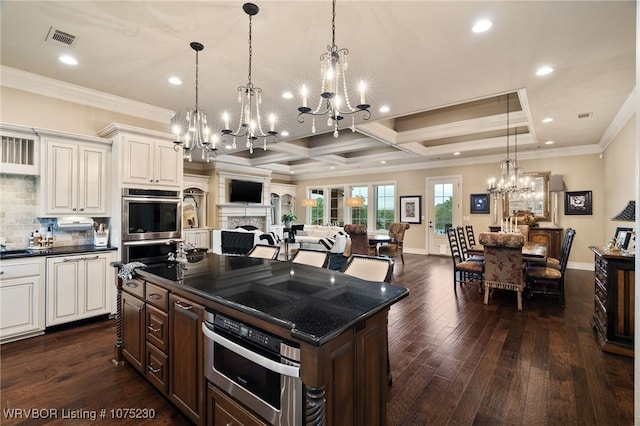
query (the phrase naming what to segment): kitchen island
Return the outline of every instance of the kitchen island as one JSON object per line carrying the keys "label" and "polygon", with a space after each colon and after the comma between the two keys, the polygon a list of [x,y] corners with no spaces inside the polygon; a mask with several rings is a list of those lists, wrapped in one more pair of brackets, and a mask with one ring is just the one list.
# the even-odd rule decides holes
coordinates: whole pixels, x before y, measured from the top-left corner
{"label": "kitchen island", "polygon": [[242,403],[205,379],[205,371],[213,366],[205,365],[204,354],[206,344],[201,325],[206,315],[223,315],[273,337],[281,338],[300,350],[299,375],[304,391],[297,411],[285,415],[287,424],[385,424],[387,346],[387,316],[390,306],[408,295],[408,289],[386,283],[373,283],[348,276],[336,271],[289,263],[243,257],[208,254],[194,258],[188,263],[163,263],[136,270],[137,276],[129,283],[119,282],[119,306],[116,361],[126,360],[141,371],[148,379],[197,424],[216,424],[234,421],[244,424],[269,424],[273,421],[253,411],[251,404]]}

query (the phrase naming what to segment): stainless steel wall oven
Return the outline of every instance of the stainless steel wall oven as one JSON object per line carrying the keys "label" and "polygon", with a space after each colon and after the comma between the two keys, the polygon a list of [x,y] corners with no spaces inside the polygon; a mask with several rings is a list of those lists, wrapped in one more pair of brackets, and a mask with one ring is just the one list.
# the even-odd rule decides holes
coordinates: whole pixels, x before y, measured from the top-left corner
{"label": "stainless steel wall oven", "polygon": [[134,241],[168,239],[177,239],[181,238],[182,222],[182,200],[179,191],[124,188],[122,194],[122,241]]}
{"label": "stainless steel wall oven", "polygon": [[254,411],[272,425],[302,425],[304,420],[303,387],[300,377],[300,350],[298,345],[274,335],[223,315],[207,310],[205,321],[202,326],[205,337],[205,377],[212,383]]}

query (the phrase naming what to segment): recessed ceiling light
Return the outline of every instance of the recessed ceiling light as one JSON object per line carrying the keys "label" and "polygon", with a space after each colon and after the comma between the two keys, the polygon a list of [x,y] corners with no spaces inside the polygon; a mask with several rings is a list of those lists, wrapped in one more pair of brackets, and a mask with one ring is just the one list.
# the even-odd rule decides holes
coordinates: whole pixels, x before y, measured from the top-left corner
{"label": "recessed ceiling light", "polygon": [[473,33],[480,33],[484,32],[488,30],[492,27],[493,23],[490,20],[484,19],[477,21],[472,28]]}
{"label": "recessed ceiling light", "polygon": [[282,134],[280,135],[285,137],[289,136],[289,132],[285,130],[286,131],[283,131],[279,134]]}
{"label": "recessed ceiling light", "polygon": [[330,169],[333,170],[335,169],[335,166],[331,166]]}
{"label": "recessed ceiling light", "polygon": [[386,105],[382,105],[379,109],[379,112],[384,113],[386,113],[390,111],[390,107]]}
{"label": "recessed ceiling light", "polygon": [[542,119],[542,123],[550,123],[554,121],[554,119],[550,117],[549,117]]}
{"label": "recessed ceiling light", "polygon": [[294,171],[290,171],[290,174],[294,174],[295,172]]}
{"label": "recessed ceiling light", "polygon": [[68,65],[77,65],[78,63],[76,59],[71,56],[67,55],[64,55],[59,57],[59,60],[64,63]]}
{"label": "recessed ceiling light", "polygon": [[181,79],[177,77],[170,77],[168,80],[169,83],[173,85],[181,85],[182,83]]}
{"label": "recessed ceiling light", "polygon": [[460,152],[454,152],[453,155],[455,156],[459,156],[460,154]]}
{"label": "recessed ceiling light", "polygon": [[385,160],[381,160],[380,163],[381,164],[386,164],[386,161]]}
{"label": "recessed ceiling light", "polygon": [[292,92],[288,91],[282,93],[282,97],[285,99],[292,99],[293,97],[293,96]]}
{"label": "recessed ceiling light", "polygon": [[548,66],[542,66],[536,71],[536,75],[538,76],[542,76],[547,75],[553,72],[554,70],[552,67]]}
{"label": "recessed ceiling light", "polygon": [[550,141],[546,141],[545,144],[548,145],[554,144],[554,141],[552,140],[548,140]]}
{"label": "recessed ceiling light", "polygon": [[225,149],[232,149],[232,145],[230,144],[226,144],[225,147]]}

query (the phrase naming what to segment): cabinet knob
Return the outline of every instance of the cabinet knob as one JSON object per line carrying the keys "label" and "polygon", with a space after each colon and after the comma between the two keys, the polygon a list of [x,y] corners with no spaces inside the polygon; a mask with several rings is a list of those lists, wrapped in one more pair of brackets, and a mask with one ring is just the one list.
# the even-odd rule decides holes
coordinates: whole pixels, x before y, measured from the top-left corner
{"label": "cabinet knob", "polygon": [[85,209],[84,208],[80,208],[80,212],[83,212]]}
{"label": "cabinet knob", "polygon": [[159,179],[156,179],[155,182],[158,183],[159,181]]}
{"label": "cabinet knob", "polygon": [[72,208],[72,212],[73,210],[74,212],[78,210],[76,208]]}

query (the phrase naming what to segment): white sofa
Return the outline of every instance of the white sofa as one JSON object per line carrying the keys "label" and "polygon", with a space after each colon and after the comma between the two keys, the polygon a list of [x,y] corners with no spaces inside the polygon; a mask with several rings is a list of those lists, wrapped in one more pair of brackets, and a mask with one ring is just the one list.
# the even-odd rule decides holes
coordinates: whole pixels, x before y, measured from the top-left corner
{"label": "white sofa", "polygon": [[334,226],[312,225],[305,225],[302,231],[296,231],[295,240],[297,243],[301,243],[304,248],[308,248],[329,251],[333,253],[341,253],[344,251],[348,237],[342,227]]}

